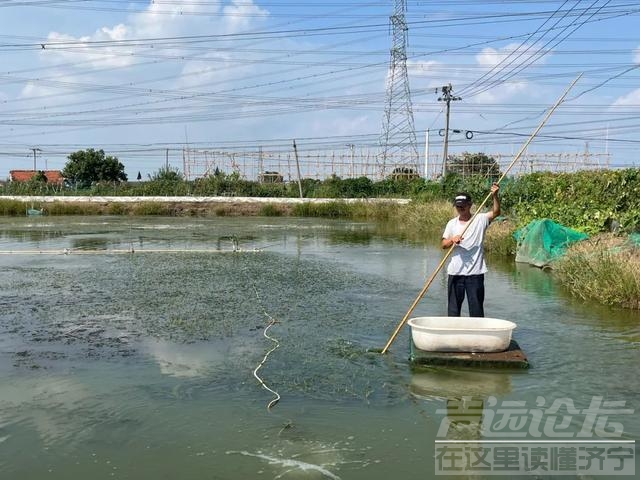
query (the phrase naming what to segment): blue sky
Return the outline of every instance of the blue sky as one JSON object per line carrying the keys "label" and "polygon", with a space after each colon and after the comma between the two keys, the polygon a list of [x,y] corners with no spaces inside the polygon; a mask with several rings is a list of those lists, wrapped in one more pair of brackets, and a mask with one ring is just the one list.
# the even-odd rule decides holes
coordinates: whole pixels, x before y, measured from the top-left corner
{"label": "blue sky", "polygon": [[[0,11],[0,178],[6,178],[10,169],[32,169],[34,148],[38,169],[64,167],[68,153],[85,148],[101,148],[120,159],[130,177],[152,174],[166,163],[182,168],[182,146],[215,150],[291,149],[291,139],[296,139],[300,149],[346,150],[350,144],[358,149],[375,148],[382,130],[391,42],[392,1],[238,0],[217,2],[194,0],[121,1],[117,0],[1,0]],[[475,133],[470,141],[462,134],[452,134],[449,153],[478,152],[508,156],[518,150],[568,84],[582,72],[582,78],[530,148],[533,153],[610,153],[610,166],[640,165],[636,154],[640,124],[640,2],[619,1],[427,1],[407,0],[408,69],[415,126],[422,154],[426,130],[430,130],[430,152],[442,151],[443,106],[435,89],[450,83],[461,100],[452,103],[451,128]]]}

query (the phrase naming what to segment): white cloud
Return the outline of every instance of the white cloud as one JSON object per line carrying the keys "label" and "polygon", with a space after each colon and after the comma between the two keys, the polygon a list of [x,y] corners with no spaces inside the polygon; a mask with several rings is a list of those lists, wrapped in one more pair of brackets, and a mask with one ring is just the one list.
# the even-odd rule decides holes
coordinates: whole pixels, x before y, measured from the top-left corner
{"label": "white cloud", "polygon": [[[207,16],[200,16],[191,14],[202,12],[205,8],[201,2],[194,2],[190,0],[175,0],[170,3],[166,2],[150,3],[145,12],[134,14],[130,17],[130,24],[137,38],[152,38],[162,36],[174,36],[184,34],[198,34],[203,32],[209,22]],[[220,3],[216,2],[206,8],[206,13],[214,14],[220,10]]]}
{"label": "white cloud", "polygon": [[480,54],[476,55],[476,62],[482,66],[489,67],[493,67],[499,64],[503,57],[498,50],[488,47],[483,49]]}
{"label": "white cloud", "polygon": [[227,28],[229,33],[241,31],[248,29],[251,25],[255,18],[264,18],[268,16],[268,12],[265,10],[260,8],[251,2],[247,2],[244,0],[233,0],[232,4],[224,7],[224,11],[225,15],[228,15]]}
{"label": "white cloud", "polygon": [[526,80],[515,80],[518,76],[517,74],[510,78],[512,74],[531,67],[529,64],[545,64],[549,54],[541,56],[540,47],[531,44],[527,45],[513,43],[498,49],[488,47],[483,49],[474,59],[481,68],[481,73],[478,77],[484,72],[487,85],[504,79],[504,82],[483,92],[475,94],[469,100],[474,103],[501,103],[518,95],[535,94],[532,84]]}
{"label": "white cloud", "polygon": [[613,106],[637,106],[640,102],[640,89],[636,89],[625,95],[620,97],[614,101]]}
{"label": "white cloud", "polygon": [[55,86],[56,83],[60,85],[64,84],[68,85],[74,81],[74,78],[70,76],[56,76],[53,84],[43,79],[31,80],[25,84],[20,93],[20,98],[29,98],[48,97],[48,106],[52,106],[56,103],[63,103],[65,99],[61,98],[57,99],[56,96],[60,95],[61,91],[60,88]]}
{"label": "white cloud", "polygon": [[[48,37],[51,43],[62,42],[80,43],[85,42],[117,41],[139,39],[165,38],[178,36],[237,33],[249,29],[260,22],[269,15],[268,11],[260,8],[252,2],[235,0],[223,9],[225,15],[212,21],[208,15],[189,15],[189,13],[214,13],[220,11],[220,2],[204,7],[201,3],[188,0],[178,0],[170,5],[163,3],[151,3],[143,13],[132,14],[126,23],[120,23],[113,26],[103,26],[91,34],[77,37],[59,32],[51,32]],[[194,53],[181,50],[179,46],[158,46],[150,44],[146,46],[106,46],[98,48],[93,45],[85,47],[79,45],[72,49],[57,50],[56,52],[67,60],[71,59],[77,62],[91,62],[92,68],[119,67],[131,65],[138,61],[133,53],[139,54],[160,52],[164,54],[183,55],[187,58]]]}
{"label": "white cloud", "polygon": [[[238,65],[234,60],[232,50],[229,43],[225,43],[226,51],[202,48],[194,50],[185,49],[180,45],[112,45],[96,46],[94,42],[104,42],[192,35],[205,35],[213,33],[233,33],[257,27],[270,13],[249,1],[234,1],[224,8],[224,16],[192,15],[188,13],[214,13],[223,11],[220,2],[207,5],[189,0],[177,0],[169,5],[165,2],[151,3],[143,13],[134,13],[124,22],[103,26],[86,35],[73,35],[58,31],[49,31],[45,54],[41,55],[42,61],[50,66],[50,73],[24,84],[20,93],[21,98],[35,99],[41,97],[46,100],[47,107],[81,101],[90,94],[84,92],[83,85],[100,85],[149,86],[156,89],[196,89],[211,85],[230,77],[252,74],[258,67],[254,64]],[[165,78],[157,83],[153,78]]]}
{"label": "white cloud", "polygon": [[51,44],[47,46],[57,54],[53,57],[58,61],[61,57],[66,61],[71,61],[84,64],[83,69],[88,64],[93,68],[115,68],[129,65],[135,60],[129,55],[124,55],[121,47],[107,47],[99,48],[89,45],[81,45],[86,42],[120,41],[131,37],[131,29],[122,23],[111,28],[103,26],[91,35],[79,37],[57,32],[49,32],[48,39]]}
{"label": "white cloud", "polygon": [[470,98],[471,103],[487,103],[491,104],[496,103],[502,103],[506,100],[531,91],[531,86],[529,82],[523,81],[516,81],[512,82],[507,82],[478,94]]}
{"label": "white cloud", "polygon": [[[637,106],[640,102],[640,89],[636,89],[624,95],[620,96],[612,103],[612,107],[627,106]],[[636,64],[640,64],[640,47],[638,47],[632,51],[633,61]]]}
{"label": "white cloud", "polygon": [[445,65],[440,62],[431,60],[427,61],[415,61],[407,60],[407,72],[412,80],[412,88],[434,88],[442,86],[442,72]]}
{"label": "white cloud", "polygon": [[[183,89],[188,89],[192,88],[198,91],[216,91],[224,81],[233,81],[234,78],[244,78],[254,76],[258,78],[257,71],[261,66],[260,62],[252,62],[250,58],[246,58],[242,61],[228,51],[214,51],[185,62],[176,83],[176,88]],[[229,89],[229,84],[221,88],[225,90]],[[259,83],[255,79],[253,83]]]}
{"label": "white cloud", "polygon": [[502,63],[502,68],[511,70],[530,62],[535,59],[535,64],[546,63],[548,51],[544,56],[537,45],[525,45],[513,43],[498,49],[488,47],[484,48],[480,53],[476,55],[476,60],[479,65],[484,67],[491,68],[498,66]]}

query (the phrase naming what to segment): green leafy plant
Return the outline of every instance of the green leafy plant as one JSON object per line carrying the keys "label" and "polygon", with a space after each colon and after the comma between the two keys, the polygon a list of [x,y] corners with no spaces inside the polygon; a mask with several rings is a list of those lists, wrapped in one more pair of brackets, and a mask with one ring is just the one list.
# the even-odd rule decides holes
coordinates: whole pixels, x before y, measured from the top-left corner
{"label": "green leafy plant", "polygon": [[268,216],[272,217],[277,216],[281,216],[283,213],[281,209],[276,205],[272,203],[269,203],[262,206],[259,211],[259,215],[262,216]]}
{"label": "green leafy plant", "polygon": [[63,170],[63,176],[82,188],[86,188],[95,182],[119,182],[127,180],[127,176],[124,171],[125,167],[116,157],[106,156],[103,150],[86,149],[74,152],[68,156],[68,161]]}

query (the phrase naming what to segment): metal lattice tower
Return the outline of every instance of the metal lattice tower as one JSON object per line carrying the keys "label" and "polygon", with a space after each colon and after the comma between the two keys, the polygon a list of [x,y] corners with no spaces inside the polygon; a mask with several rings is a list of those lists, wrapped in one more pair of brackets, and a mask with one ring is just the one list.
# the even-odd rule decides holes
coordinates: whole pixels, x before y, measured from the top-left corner
{"label": "metal lattice tower", "polygon": [[407,58],[406,49],[408,42],[408,29],[405,18],[406,0],[395,0],[394,13],[390,18],[392,29],[392,47],[390,51],[390,63],[387,80],[385,112],[383,122],[383,129],[380,141],[382,150],[381,159],[383,172],[389,164],[397,166],[413,168],[414,172],[418,172],[418,152],[406,62]]}

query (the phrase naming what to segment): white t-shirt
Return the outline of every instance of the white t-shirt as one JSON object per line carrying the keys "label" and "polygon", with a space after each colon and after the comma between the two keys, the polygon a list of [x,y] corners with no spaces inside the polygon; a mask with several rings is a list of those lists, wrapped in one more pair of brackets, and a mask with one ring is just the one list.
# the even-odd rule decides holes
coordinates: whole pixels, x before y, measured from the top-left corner
{"label": "white t-shirt", "polygon": [[[483,243],[486,230],[490,224],[489,213],[479,213],[468,227],[460,244],[456,245],[451,255],[447,270],[448,275],[474,275],[483,274],[487,272],[483,249]],[[443,240],[462,233],[468,222],[461,222],[457,216],[447,223],[443,235]]]}

